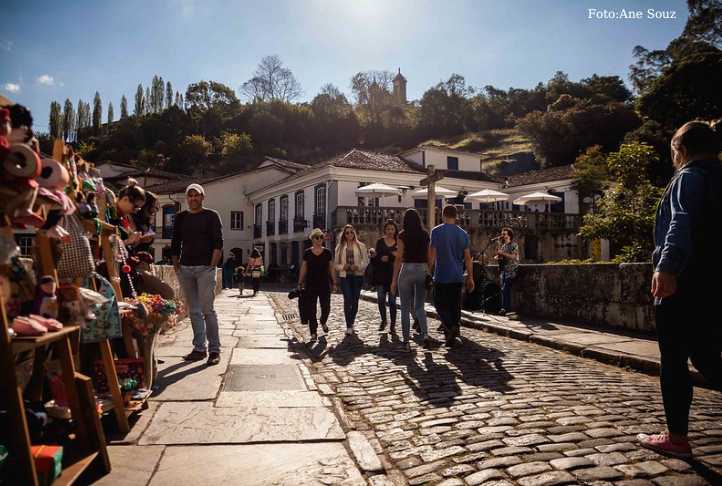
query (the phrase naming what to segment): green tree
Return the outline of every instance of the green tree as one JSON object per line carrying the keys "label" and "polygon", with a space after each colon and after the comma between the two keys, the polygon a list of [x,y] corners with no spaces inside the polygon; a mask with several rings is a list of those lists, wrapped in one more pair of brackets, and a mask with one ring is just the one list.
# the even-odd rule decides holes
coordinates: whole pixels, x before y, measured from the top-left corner
{"label": "green tree", "polygon": [[124,120],[128,118],[128,104],[127,99],[125,95],[123,95],[121,99],[120,111],[120,120]]}
{"label": "green tree", "polygon": [[71,99],[66,99],[64,105],[62,119],[62,135],[64,140],[69,141],[73,139],[75,128],[75,113]]}
{"label": "green tree", "polygon": [[93,107],[92,122],[93,132],[96,136],[100,134],[100,129],[102,120],[102,104],[99,92],[96,91],[93,102]]}
{"label": "green tree", "polygon": [[235,157],[251,153],[253,149],[253,143],[250,135],[246,133],[236,133],[224,132],[221,137],[220,144],[221,148],[220,152],[222,157],[227,158]]}
{"label": "green tree", "polygon": [[108,106],[107,119],[107,128],[109,132],[110,130],[110,126],[114,121],[114,111],[112,102],[109,102]]}
{"label": "green tree", "polygon": [[580,205],[583,214],[595,210],[595,201],[597,197],[602,195],[607,183],[609,177],[606,156],[602,151],[602,147],[598,145],[591,146],[582,154],[578,156],[573,166],[574,172],[574,179],[573,188],[578,192]]}
{"label": "green tree", "polygon": [[617,152],[610,153],[607,158],[608,171],[614,181],[614,185],[603,195],[596,212],[585,215],[580,233],[583,237],[591,239],[602,238],[609,240],[613,248],[617,248],[616,261],[649,261],[653,249],[652,232],[654,222],[656,205],[662,194],[663,190],[652,185],[648,178],[648,168],[658,157],[653,148],[643,144],[623,144]]}
{"label": "green tree", "polygon": [[61,134],[63,121],[61,113],[61,105],[57,101],[53,101],[50,106],[49,125],[49,131],[52,138],[59,138]]}
{"label": "green tree", "polygon": [[165,104],[165,109],[169,109],[174,103],[173,94],[173,89],[170,81],[167,81],[166,85]]}
{"label": "green tree", "polygon": [[135,97],[134,114],[136,117],[140,117],[144,115],[144,93],[143,89],[142,84],[139,83],[136,92]]}
{"label": "green tree", "polygon": [[196,168],[199,173],[204,174],[207,168],[206,165],[211,149],[211,144],[201,135],[190,135],[185,137],[178,148],[179,152],[179,158],[183,166],[178,168],[183,172],[192,173]]}
{"label": "green tree", "polygon": [[447,81],[440,83],[426,91],[422,97],[420,105],[421,128],[426,136],[434,135],[443,137],[462,133],[469,128],[472,117],[471,105],[469,97],[472,93],[471,89],[466,86],[464,77],[453,73]]}
{"label": "green tree", "polygon": [[153,113],[153,106],[154,101],[150,87],[146,86],[145,90],[144,103],[144,114],[147,115]]}

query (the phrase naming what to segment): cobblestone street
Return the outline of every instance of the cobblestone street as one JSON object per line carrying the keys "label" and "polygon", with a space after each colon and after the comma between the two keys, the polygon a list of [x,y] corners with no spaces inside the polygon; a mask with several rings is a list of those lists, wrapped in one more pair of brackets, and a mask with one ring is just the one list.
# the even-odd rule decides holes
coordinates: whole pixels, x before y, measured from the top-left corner
{"label": "cobblestone street", "polygon": [[506,484],[535,485],[568,484],[673,485],[722,484],[722,394],[696,387],[690,423],[690,436],[696,460],[687,462],[666,458],[637,446],[635,436],[639,432],[656,433],[665,429],[658,378],[621,369],[538,345],[462,327],[463,345],[453,349],[443,347],[437,321],[429,318],[429,330],[440,343],[428,350],[415,343],[410,354],[402,351],[400,318],[395,335],[378,331],[379,318],[376,304],[361,300],[357,325],[357,336],[345,337],[341,296],[333,295],[329,339],[322,338],[311,347],[304,343],[309,331],[297,320],[297,302],[288,300],[284,293],[270,293],[278,311],[295,332],[297,342],[289,343],[298,358],[304,359],[320,392],[333,400],[344,428],[360,431],[370,440],[386,469],[386,475],[371,476],[371,484],[438,484],[451,485]]}

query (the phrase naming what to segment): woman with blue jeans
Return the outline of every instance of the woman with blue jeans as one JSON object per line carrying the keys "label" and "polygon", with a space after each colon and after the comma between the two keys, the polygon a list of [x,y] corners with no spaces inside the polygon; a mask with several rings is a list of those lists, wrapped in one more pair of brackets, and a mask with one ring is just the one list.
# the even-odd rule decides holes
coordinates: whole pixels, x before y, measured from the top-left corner
{"label": "woman with blue jeans", "polygon": [[378,239],[375,249],[375,254],[373,258],[373,283],[377,291],[377,300],[381,321],[378,331],[383,331],[387,326],[386,304],[388,300],[390,323],[390,332],[395,333],[396,313],[396,299],[394,294],[390,291],[393,275],[395,256],[397,249],[397,238],[398,228],[396,224],[393,220],[387,220],[384,225],[384,236]]}
{"label": "woman with blue jeans", "polygon": [[344,313],[346,324],[346,335],[352,335],[354,331],[354,324],[358,309],[358,304],[363,283],[365,270],[368,264],[368,252],[366,246],[358,240],[355,230],[352,225],[346,225],[339,238],[339,242],[335,250],[334,262],[336,271],[340,279],[344,301]]}
{"label": "woman with blue jeans", "polygon": [[507,227],[501,229],[502,244],[497,251],[495,258],[498,262],[500,271],[500,280],[502,295],[502,308],[499,314],[504,315],[511,310],[511,301],[512,279],[515,277],[518,266],[519,252],[517,243],[513,242],[513,231]]}
{"label": "woman with blue jeans", "polygon": [[419,323],[420,332],[426,346],[429,342],[426,314],[424,308],[426,293],[426,281],[429,274],[428,269],[430,239],[428,232],[424,230],[418,212],[413,209],[408,209],[404,214],[402,231],[399,233],[398,248],[394,266],[394,273],[390,292],[395,295],[398,290],[401,300],[401,316],[404,345],[404,350],[410,353],[410,314],[412,310]]}

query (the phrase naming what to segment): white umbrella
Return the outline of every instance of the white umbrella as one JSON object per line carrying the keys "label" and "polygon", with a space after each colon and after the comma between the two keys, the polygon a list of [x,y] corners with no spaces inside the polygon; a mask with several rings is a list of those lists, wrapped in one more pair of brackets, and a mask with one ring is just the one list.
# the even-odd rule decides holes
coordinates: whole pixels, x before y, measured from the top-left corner
{"label": "white umbrella", "polygon": [[544,192],[535,192],[521,196],[512,202],[516,205],[525,205],[529,203],[538,203],[557,202],[561,201],[561,198]]}
{"label": "white umbrella", "polygon": [[[453,198],[457,197],[458,193],[449,189],[439,186],[435,186],[435,194],[437,198]],[[413,191],[412,196],[415,199],[426,199],[428,196],[428,187],[424,187],[424,188]]]}
{"label": "white umbrella", "polygon": [[380,197],[396,195],[400,195],[403,191],[399,188],[391,186],[381,183],[375,183],[361,187],[356,190],[356,193],[361,196]]}
{"label": "white umbrella", "polygon": [[499,201],[507,201],[510,197],[508,194],[490,189],[485,189],[480,191],[469,194],[466,196],[466,200],[469,200],[484,203],[491,203]]}

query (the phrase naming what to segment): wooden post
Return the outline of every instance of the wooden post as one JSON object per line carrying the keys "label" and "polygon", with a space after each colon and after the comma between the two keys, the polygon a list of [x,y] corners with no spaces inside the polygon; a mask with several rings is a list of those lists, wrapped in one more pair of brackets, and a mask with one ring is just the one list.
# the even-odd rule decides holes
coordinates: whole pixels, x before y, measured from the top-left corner
{"label": "wooden post", "polygon": [[427,229],[430,231],[435,225],[436,220],[435,217],[435,211],[436,207],[435,202],[436,196],[435,183],[444,178],[444,171],[435,169],[433,165],[428,165],[428,176],[421,180],[420,185],[428,187],[427,194]]}

